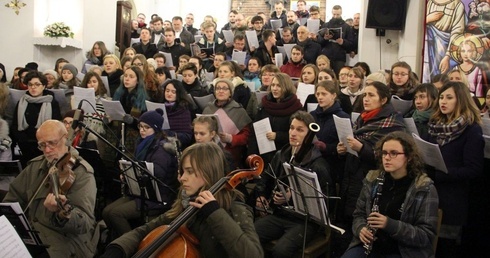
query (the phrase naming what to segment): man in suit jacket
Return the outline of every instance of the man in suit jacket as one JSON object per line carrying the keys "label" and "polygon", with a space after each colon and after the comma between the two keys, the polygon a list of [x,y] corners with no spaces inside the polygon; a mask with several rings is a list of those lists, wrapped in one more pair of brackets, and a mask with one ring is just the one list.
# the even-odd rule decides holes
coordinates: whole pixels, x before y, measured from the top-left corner
{"label": "man in suit jacket", "polygon": [[153,30],[151,34],[151,38],[150,42],[158,46],[159,45],[164,43],[165,42],[164,38],[163,25],[163,21],[161,17],[157,16],[152,20],[153,24]]}
{"label": "man in suit jacket", "polygon": [[184,31],[182,17],[178,16],[174,16],[172,20],[173,29],[174,29],[176,38],[180,38],[180,43],[185,49],[190,51],[190,44],[194,43],[195,39],[193,35],[189,32],[185,30]]}

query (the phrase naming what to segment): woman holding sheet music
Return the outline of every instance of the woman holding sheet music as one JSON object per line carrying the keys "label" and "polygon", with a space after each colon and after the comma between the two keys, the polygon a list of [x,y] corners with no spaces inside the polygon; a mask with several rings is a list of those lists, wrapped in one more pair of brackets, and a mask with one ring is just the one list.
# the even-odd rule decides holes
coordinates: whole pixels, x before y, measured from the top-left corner
{"label": "woman holding sheet music", "polygon": [[109,96],[113,96],[116,90],[119,86],[121,82],[121,77],[123,74],[122,66],[120,61],[118,57],[113,54],[109,54],[104,57],[103,61],[104,67],[104,71],[102,72],[102,76],[107,76],[109,87],[109,92],[106,94]]}
{"label": "woman holding sheet music", "polygon": [[[159,192],[165,205],[154,200],[149,200],[145,201],[148,216],[159,214],[170,207],[175,199],[178,186],[177,175],[177,161],[173,144],[167,142],[167,136],[161,130],[163,123],[163,109],[158,109],[155,111],[149,111],[140,116],[138,125],[140,137],[137,141],[135,157],[138,161],[145,161],[153,164],[153,171],[154,175],[168,186],[159,185]],[[140,218],[141,200],[136,197],[124,196],[105,207],[102,214],[103,218],[111,232],[111,239],[114,239],[131,230],[132,228],[129,220]],[[146,186],[148,191],[156,191],[152,186]],[[126,181],[133,180],[137,180],[134,178],[125,177]]]}
{"label": "woman holding sheet music", "polygon": [[365,79],[363,71],[359,68],[353,68],[348,71],[348,75],[347,86],[341,89],[341,94],[338,96],[341,102],[341,106],[344,111],[349,114],[353,112],[357,112],[359,113],[363,111],[362,97],[364,93],[365,83]]}
{"label": "woman holding sheet music", "polygon": [[[364,90],[363,103],[364,110],[354,124],[353,131],[353,137],[347,137],[347,142],[340,142],[337,146],[337,151],[339,155],[345,155],[345,166],[341,186],[341,202],[338,219],[345,223],[345,228],[350,228],[353,212],[362,187],[362,181],[369,170],[378,168],[374,153],[375,144],[383,137],[387,134],[394,131],[402,131],[406,129],[402,117],[394,109],[390,103],[391,97],[388,86],[380,82],[373,82],[366,86]],[[347,146],[357,154],[347,153]]]}
{"label": "woman holding sheet music", "polygon": [[381,161],[378,169],[369,171],[364,180],[362,190],[356,205],[353,224],[354,238],[347,251],[341,258],[351,258],[365,257],[366,247],[370,250],[370,257],[433,257],[434,253],[432,244],[436,236],[436,232],[438,201],[438,195],[432,181],[424,171],[424,162],[411,135],[403,132],[391,132],[379,141],[376,147],[377,159]]}
{"label": "woman holding sheet music", "polygon": [[[259,121],[268,117],[272,131],[266,133],[267,139],[274,142],[277,151],[281,149],[288,143],[288,133],[291,114],[292,115],[303,107],[296,95],[296,90],[289,76],[284,73],[277,73],[272,80],[269,93],[263,97],[254,121]],[[257,140],[253,129],[248,142],[248,150],[249,154],[259,154],[260,152],[258,146]],[[266,164],[270,163],[276,151],[272,152],[264,153],[260,154]]]}
{"label": "woman holding sheet music", "polygon": [[224,79],[215,80],[215,95],[216,99],[214,102],[210,102],[206,108],[204,108],[203,113],[209,115],[216,114],[218,117],[223,131],[218,133],[221,143],[225,145],[225,149],[231,152],[233,156],[235,164],[239,167],[243,168],[246,151],[246,147],[250,131],[250,124],[252,121],[247,114],[244,108],[232,98],[234,91],[234,85],[230,80]]}
{"label": "woman holding sheet music", "polygon": [[439,205],[443,212],[441,231],[439,237],[437,252],[442,257],[460,257],[464,256],[459,244],[462,236],[464,237],[466,232],[464,227],[467,223],[469,186],[469,181],[482,175],[484,160],[484,142],[482,134],[480,112],[473,101],[466,85],[460,82],[449,82],[444,84],[439,93],[438,107],[429,121],[429,141],[439,145],[448,173],[437,171],[430,175],[433,179],[439,195]]}

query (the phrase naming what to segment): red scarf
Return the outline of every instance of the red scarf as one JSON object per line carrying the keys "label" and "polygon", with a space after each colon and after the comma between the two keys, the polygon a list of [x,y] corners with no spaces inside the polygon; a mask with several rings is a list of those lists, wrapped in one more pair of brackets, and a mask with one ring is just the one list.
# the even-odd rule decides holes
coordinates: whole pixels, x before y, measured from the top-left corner
{"label": "red scarf", "polygon": [[373,118],[380,112],[382,108],[381,107],[370,111],[365,111],[360,114],[362,115],[360,115],[364,122],[366,122]]}
{"label": "red scarf", "polygon": [[82,138],[82,134],[80,131],[79,134],[78,132],[72,142],[72,146],[75,147],[79,146],[80,142],[81,143]]}

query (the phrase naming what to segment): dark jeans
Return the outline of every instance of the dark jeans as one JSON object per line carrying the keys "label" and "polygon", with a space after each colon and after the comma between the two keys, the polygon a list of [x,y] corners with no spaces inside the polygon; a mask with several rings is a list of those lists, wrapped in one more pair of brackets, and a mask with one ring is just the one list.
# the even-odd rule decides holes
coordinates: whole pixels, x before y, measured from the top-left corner
{"label": "dark jeans", "polygon": [[[276,258],[282,257],[291,258],[297,251],[302,249],[304,240],[305,226],[304,220],[277,215],[273,214],[260,219],[255,222],[255,227],[260,240],[263,245],[273,240],[278,240],[272,251],[272,256]],[[306,232],[306,242],[310,241],[317,233],[320,227],[309,221]]]}

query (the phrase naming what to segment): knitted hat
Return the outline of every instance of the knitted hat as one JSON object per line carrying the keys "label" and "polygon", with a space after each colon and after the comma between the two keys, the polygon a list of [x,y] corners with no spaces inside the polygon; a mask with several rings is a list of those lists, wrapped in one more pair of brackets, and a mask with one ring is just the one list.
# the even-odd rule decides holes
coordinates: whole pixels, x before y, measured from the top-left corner
{"label": "knitted hat", "polygon": [[28,69],[37,71],[38,67],[38,64],[34,62],[30,62],[26,64],[25,67],[26,68]]}
{"label": "knitted hat", "polygon": [[367,80],[369,80],[381,82],[384,84],[387,84],[385,75],[383,73],[378,71],[379,72],[374,72],[367,76],[366,79]]}
{"label": "knitted hat", "polygon": [[155,69],[157,69],[157,64],[156,60],[152,58],[148,58],[147,61],[148,65],[150,66],[150,65]]}
{"label": "knitted hat", "polygon": [[48,75],[52,75],[55,79],[56,81],[58,78],[58,73],[55,71],[51,69],[47,69],[49,70],[46,70],[42,73],[45,75],[50,74]]}
{"label": "knitted hat", "polygon": [[215,79],[214,85],[215,89],[219,82],[225,82],[228,86],[230,90],[231,94],[231,96],[233,96],[234,86],[233,82],[231,80],[227,79]]}
{"label": "knitted hat", "polygon": [[68,63],[63,66],[62,71],[64,70],[68,70],[72,73],[74,77],[76,77],[78,73],[78,69],[73,65]]}
{"label": "knitted hat", "polygon": [[143,122],[147,124],[152,128],[156,131],[155,132],[161,131],[163,124],[164,120],[163,115],[163,110],[159,108],[155,109],[157,110],[152,111],[148,111],[142,114],[139,119],[139,122]]}

